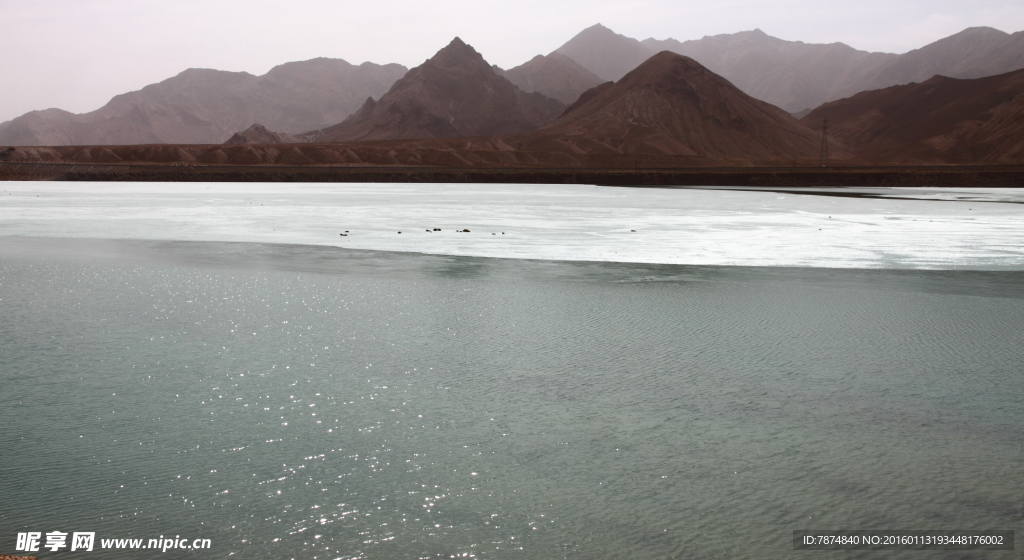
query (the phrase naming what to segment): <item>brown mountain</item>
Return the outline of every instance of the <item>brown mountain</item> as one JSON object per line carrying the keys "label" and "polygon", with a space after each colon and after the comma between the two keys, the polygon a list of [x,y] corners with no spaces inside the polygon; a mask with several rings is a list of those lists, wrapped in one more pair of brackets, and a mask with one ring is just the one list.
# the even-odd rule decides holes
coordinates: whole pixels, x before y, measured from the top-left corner
{"label": "brown mountain", "polygon": [[605,81],[617,81],[657,52],[634,39],[619,35],[599,23],[582,31],[553,52],[566,56]]}
{"label": "brown mountain", "polygon": [[236,133],[223,144],[229,145],[240,144],[282,144],[303,142],[304,140],[298,137],[291,135],[272,131],[260,124],[256,124],[243,131]]}
{"label": "brown mountain", "polygon": [[442,137],[491,136],[520,133],[538,128],[554,120],[564,108],[564,104],[537,93],[525,93],[495,71],[472,47],[455,37],[452,42],[420,66],[411,70],[377,101],[368,98],[359,111],[338,125],[304,134],[310,140],[318,142],[340,142]]}
{"label": "brown mountain", "polygon": [[307,61],[287,63],[276,67],[263,76],[204,69],[189,69],[172,78],[136,91],[116,96],[107,105],[93,112],[78,115],[58,110],[34,111],[0,125],[0,144],[19,145],[75,145],[220,143],[236,132],[259,122],[274,130],[295,133],[336,123],[354,112],[368,96],[379,96],[407,71],[405,67],[393,64],[383,66],[370,63],[354,66],[343,60],[320,58]]}
{"label": "brown mountain", "polygon": [[600,84],[603,80],[565,55],[556,52],[545,56],[539,55],[522,65],[500,73],[506,78],[525,92],[537,92],[566,104],[574,103],[583,92]]}
{"label": "brown mountain", "polygon": [[[544,128],[507,141],[521,150],[545,152],[560,151],[593,154],[663,154],[737,160],[804,159],[816,157],[821,135],[801,124],[781,109],[748,96],[730,83],[690,58],[665,51],[654,56],[616,83],[605,83],[585,93],[556,122]],[[836,157],[847,155],[841,147],[836,147]]]}
{"label": "brown mountain", "polygon": [[806,125],[819,127],[827,115],[831,133],[853,149],[859,158],[878,161],[972,163],[1024,163],[1024,69],[1000,75],[968,80],[937,76],[924,82],[864,92],[849,98],[821,105],[801,120]]}

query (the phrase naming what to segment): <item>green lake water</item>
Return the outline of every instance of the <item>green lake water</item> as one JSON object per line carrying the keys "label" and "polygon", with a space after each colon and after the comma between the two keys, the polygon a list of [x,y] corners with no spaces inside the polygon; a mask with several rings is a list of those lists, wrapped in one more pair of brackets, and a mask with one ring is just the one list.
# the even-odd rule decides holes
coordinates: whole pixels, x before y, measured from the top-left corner
{"label": "green lake water", "polygon": [[1024,530],[1024,273],[713,267],[557,262],[438,256],[268,244],[6,239],[0,248],[0,553],[13,554],[18,531],[94,531],[99,538],[210,538],[211,550],[38,552],[39,558],[553,559],[768,558],[1020,558],[1020,551],[843,552],[793,551],[793,529],[995,529]]}

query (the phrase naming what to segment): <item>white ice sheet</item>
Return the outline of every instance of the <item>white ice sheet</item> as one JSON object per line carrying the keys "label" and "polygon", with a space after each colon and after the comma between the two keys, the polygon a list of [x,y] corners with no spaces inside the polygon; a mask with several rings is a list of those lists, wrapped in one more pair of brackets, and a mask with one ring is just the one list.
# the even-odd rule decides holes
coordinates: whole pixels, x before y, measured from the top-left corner
{"label": "white ice sheet", "polygon": [[888,189],[875,194],[918,197],[931,200],[848,198],[751,191],[621,188],[568,185],[145,183],[0,182],[0,236],[246,241],[341,246],[349,248],[497,257],[718,265],[960,269],[1024,269],[1024,205],[1002,201],[1024,201],[1024,189],[968,191],[972,200],[957,200],[964,191],[948,189]]}

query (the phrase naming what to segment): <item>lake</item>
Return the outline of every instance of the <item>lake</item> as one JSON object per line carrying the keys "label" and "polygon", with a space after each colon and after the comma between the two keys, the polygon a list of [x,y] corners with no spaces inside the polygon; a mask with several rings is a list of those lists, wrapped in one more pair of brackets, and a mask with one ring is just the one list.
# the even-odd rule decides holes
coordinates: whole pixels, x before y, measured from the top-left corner
{"label": "lake", "polygon": [[[13,553],[18,532],[96,532],[96,552],[40,551],[38,557],[134,558],[156,555],[156,550],[101,549],[101,539],[210,539],[210,550],[167,550],[168,557],[323,558],[901,558],[901,551],[793,551],[792,532],[801,529],[1022,529],[1020,474],[1024,465],[1024,291],[1018,191],[864,191],[865,198],[764,192],[523,186],[306,186],[228,185],[86,185],[11,183],[0,208],[0,461],[0,553]],[[928,558],[1015,558],[1013,551],[931,551]],[[826,239],[807,235],[838,220]]]}

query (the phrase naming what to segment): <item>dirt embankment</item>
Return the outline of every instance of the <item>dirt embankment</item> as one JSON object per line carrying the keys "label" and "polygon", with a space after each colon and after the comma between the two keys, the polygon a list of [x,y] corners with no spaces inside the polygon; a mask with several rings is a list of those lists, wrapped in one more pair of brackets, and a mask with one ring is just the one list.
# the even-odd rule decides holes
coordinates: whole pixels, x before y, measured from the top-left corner
{"label": "dirt embankment", "polygon": [[517,150],[501,137],[405,140],[332,144],[167,145],[115,146],[69,146],[0,148],[0,162],[108,164],[216,165],[341,166],[397,166],[459,168],[542,168],[548,167],[625,168],[739,165],[753,164],[712,158],[661,154],[591,154],[565,151]]}
{"label": "dirt embankment", "polygon": [[477,168],[380,166],[201,165],[124,165],[45,163],[0,163],[0,180],[130,181],[271,182],[356,182],[585,184],[615,186],[752,186],[775,187],[869,186],[888,187],[896,186],[997,187],[1024,187],[1024,166],[848,167],[844,168],[796,167],[705,167],[624,169],[602,168],[517,168],[511,167]]}

